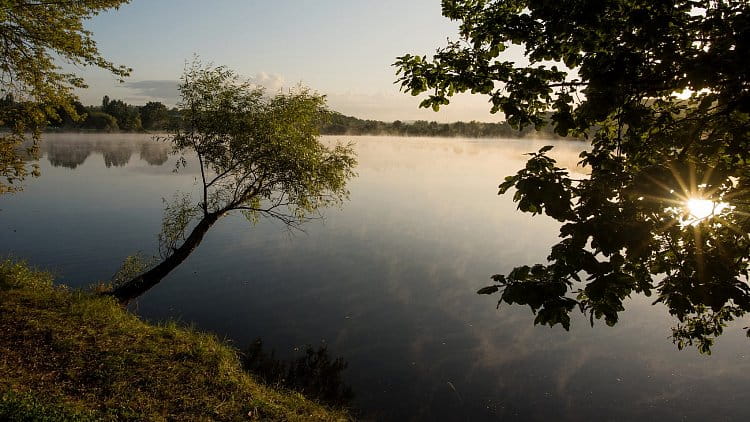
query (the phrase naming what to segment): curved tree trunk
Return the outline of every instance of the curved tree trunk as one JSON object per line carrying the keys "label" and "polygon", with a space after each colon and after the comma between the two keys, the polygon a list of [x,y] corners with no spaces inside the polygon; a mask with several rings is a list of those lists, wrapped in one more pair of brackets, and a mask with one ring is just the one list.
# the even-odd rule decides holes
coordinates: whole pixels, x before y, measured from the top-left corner
{"label": "curved tree trunk", "polygon": [[205,215],[200,221],[185,240],[185,242],[163,261],[151,269],[121,285],[109,293],[113,296],[122,304],[126,304],[135,299],[160,282],[166,276],[186,259],[201,242],[210,228],[219,218],[223,214],[220,212]]}

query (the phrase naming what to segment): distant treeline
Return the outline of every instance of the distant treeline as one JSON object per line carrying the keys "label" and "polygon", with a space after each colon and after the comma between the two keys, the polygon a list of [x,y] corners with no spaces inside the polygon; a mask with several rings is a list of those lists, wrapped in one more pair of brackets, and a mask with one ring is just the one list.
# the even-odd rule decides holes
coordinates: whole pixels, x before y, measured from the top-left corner
{"label": "distant treeline", "polygon": [[[170,108],[159,102],[149,102],[142,106],[128,104],[121,100],[111,100],[108,96],[104,96],[100,106],[85,106],[76,100],[73,104],[73,112],[60,108],[56,110],[57,118],[49,118],[48,129],[69,131],[88,130],[109,132],[126,131],[124,132],[156,131],[165,130],[180,125],[180,111],[176,108]],[[9,94],[0,100],[0,110],[15,107],[22,107],[23,103],[15,102],[13,96]]]}
{"label": "distant treeline", "polygon": [[334,112],[330,122],[322,128],[322,133],[332,135],[382,135],[405,136],[446,137],[461,137],[478,138],[482,137],[503,138],[537,137],[550,138],[560,138],[549,125],[543,127],[538,131],[532,126],[519,131],[506,122],[496,123],[487,123],[474,121],[468,122],[440,123],[433,121],[418,120],[411,122],[404,122],[397,120],[391,123],[373,120],[364,120]]}
{"label": "distant treeline", "polygon": [[79,129],[105,131],[126,131],[130,132],[145,131],[156,131],[165,130],[180,124],[180,111],[176,108],[168,108],[160,102],[149,102],[142,106],[128,104],[121,100],[111,100],[108,96],[104,96],[100,106],[84,106],[80,103],[75,103],[76,113],[81,116],[86,116],[85,118],[75,122],[67,112],[61,109],[59,120],[51,122],[50,127],[62,129]]}
{"label": "distant treeline", "polygon": [[[332,111],[330,121],[321,127],[321,133],[328,135],[379,135],[402,136],[492,138],[517,138],[529,136],[533,137],[558,138],[549,125],[537,131],[531,126],[519,131],[505,122],[498,123],[470,122],[439,123],[435,121],[420,120],[409,122],[396,121],[392,122],[360,119]],[[114,132],[121,131],[130,132],[167,130],[178,127],[181,123],[181,113],[177,107],[169,108],[160,102],[149,102],[142,106],[128,104],[121,100],[113,100],[104,95],[100,106],[85,106],[79,102],[74,103],[75,114],[82,117],[76,120],[64,109],[56,110],[59,117],[49,122],[48,128],[53,130],[70,131],[89,130],[93,131]],[[9,95],[0,100],[0,107],[12,107],[18,104],[13,101],[13,97]]]}

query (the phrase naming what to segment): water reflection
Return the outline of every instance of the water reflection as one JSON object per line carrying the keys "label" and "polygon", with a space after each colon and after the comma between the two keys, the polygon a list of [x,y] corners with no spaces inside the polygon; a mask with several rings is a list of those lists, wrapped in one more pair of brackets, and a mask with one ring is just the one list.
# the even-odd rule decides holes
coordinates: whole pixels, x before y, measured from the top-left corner
{"label": "water reflection", "polygon": [[42,158],[46,158],[53,167],[61,167],[74,169],[83,164],[90,155],[95,154],[101,155],[107,168],[126,166],[130,161],[133,154],[138,153],[139,159],[153,166],[162,166],[168,159],[171,145],[156,140],[146,135],[130,134],[112,135],[112,139],[103,138],[97,134],[86,135],[72,134],[58,134],[56,135],[48,135],[41,144],[40,153]]}
{"label": "water reflection", "polygon": [[[263,222],[250,230],[241,217],[229,217],[214,229],[185,264],[139,302],[138,313],[152,320],[174,318],[220,334],[242,347],[259,337],[282,358],[295,358],[295,348],[324,341],[331,352],[349,362],[343,379],[356,393],[353,405],[362,410],[364,420],[748,420],[750,416],[750,357],[741,327],[749,325],[746,318],[727,329],[710,358],[677,351],[667,337],[674,322],[663,307],[654,307],[647,298],[627,298],[617,327],[589,326],[581,315],[574,316],[571,332],[532,325],[529,309],[509,307],[498,312],[474,291],[494,272],[507,272],[520,262],[542,262],[557,239],[558,225],[552,220],[519,214],[510,198],[496,196],[498,180],[522,167],[526,154],[549,142],[371,138],[354,138],[360,164],[347,207],[328,211],[326,221],[308,226],[306,234],[290,236],[281,226]],[[125,256],[139,250],[153,255],[162,217],[162,197],[194,188],[195,174],[174,174],[169,158],[162,166],[150,166],[134,150],[127,166],[106,168],[103,160],[89,158],[74,171],[53,167],[43,159],[42,178],[30,181],[24,193],[0,200],[0,243],[3,253],[13,253],[54,271],[65,282],[75,286],[109,278]],[[554,150],[558,161],[576,162],[581,144],[562,144]]]}
{"label": "water reflection", "polygon": [[342,379],[342,374],[349,364],[342,357],[332,358],[325,343],[317,348],[309,344],[297,350],[294,358],[285,360],[277,358],[275,350],[268,351],[264,349],[262,339],[255,339],[240,355],[243,369],[251,373],[262,382],[275,388],[289,389],[302,393],[309,399],[337,408],[349,408],[355,393]]}

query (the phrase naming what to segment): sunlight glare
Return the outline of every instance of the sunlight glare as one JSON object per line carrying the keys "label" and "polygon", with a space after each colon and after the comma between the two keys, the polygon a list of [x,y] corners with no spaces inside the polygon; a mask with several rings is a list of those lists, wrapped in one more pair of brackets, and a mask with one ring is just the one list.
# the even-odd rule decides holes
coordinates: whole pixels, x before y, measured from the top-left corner
{"label": "sunlight glare", "polygon": [[680,91],[676,91],[672,93],[672,96],[682,100],[686,100],[691,98],[694,94],[698,95],[707,93],[711,92],[711,91],[705,88],[702,89],[697,91],[694,91],[688,88],[686,88]]}
{"label": "sunlight glare", "polygon": [[686,201],[686,209],[690,217],[690,223],[696,223],[721,213],[729,204],[722,202],[715,202],[710,200],[698,198],[691,198]]}

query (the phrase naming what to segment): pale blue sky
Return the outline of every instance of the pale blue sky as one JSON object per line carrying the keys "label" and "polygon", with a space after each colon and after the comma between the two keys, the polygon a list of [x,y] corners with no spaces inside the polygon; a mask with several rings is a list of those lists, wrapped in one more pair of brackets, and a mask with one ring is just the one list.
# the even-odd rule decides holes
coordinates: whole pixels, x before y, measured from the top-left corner
{"label": "pale blue sky", "polygon": [[449,38],[457,38],[457,24],[441,16],[439,0],[269,0],[265,1],[239,0],[133,0],[129,5],[93,18],[87,24],[105,57],[135,69],[123,86],[105,72],[86,69],[82,72],[91,88],[78,93],[85,104],[98,104],[104,94],[138,104],[152,99],[175,104],[174,82],[179,78],[186,60],[196,53],[204,60],[228,66],[245,76],[253,78],[272,89],[293,86],[300,82],[328,96],[331,108],[357,117],[386,120],[403,119],[425,119],[442,121],[471,120],[496,121],[502,117],[489,115],[489,106],[485,97],[466,96],[438,113],[417,108],[418,100],[398,91],[392,64],[396,57],[405,53],[431,54]]}

